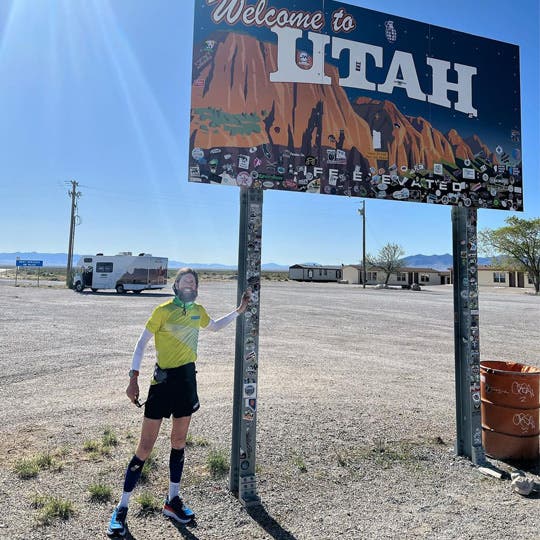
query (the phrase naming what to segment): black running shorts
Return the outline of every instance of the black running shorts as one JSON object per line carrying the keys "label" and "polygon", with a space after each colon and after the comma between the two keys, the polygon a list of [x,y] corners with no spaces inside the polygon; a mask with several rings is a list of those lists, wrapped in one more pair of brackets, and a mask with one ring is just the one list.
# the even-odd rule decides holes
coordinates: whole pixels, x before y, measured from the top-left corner
{"label": "black running shorts", "polygon": [[199,402],[197,391],[195,363],[190,363],[183,366],[169,370],[166,370],[167,376],[166,380],[160,383],[151,385],[149,391],[147,400],[145,406],[144,417],[151,419],[156,419],[169,418],[172,414],[174,418],[190,416],[199,409]]}

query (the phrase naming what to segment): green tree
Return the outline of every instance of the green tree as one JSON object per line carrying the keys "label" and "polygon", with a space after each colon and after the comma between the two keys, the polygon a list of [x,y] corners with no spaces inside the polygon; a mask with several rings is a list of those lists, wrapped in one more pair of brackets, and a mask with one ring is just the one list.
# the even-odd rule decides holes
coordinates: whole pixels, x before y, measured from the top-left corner
{"label": "green tree", "polygon": [[369,265],[375,267],[379,268],[385,272],[385,280],[384,285],[387,286],[391,274],[399,271],[404,266],[403,257],[406,253],[399,244],[388,243],[380,249],[375,257],[369,254],[365,255]]}
{"label": "green tree", "polygon": [[483,249],[491,253],[499,254],[498,262],[502,268],[527,272],[532,280],[537,295],[540,291],[540,218],[530,219],[523,219],[512,216],[505,219],[507,225],[497,229],[486,229],[480,232],[479,236]]}

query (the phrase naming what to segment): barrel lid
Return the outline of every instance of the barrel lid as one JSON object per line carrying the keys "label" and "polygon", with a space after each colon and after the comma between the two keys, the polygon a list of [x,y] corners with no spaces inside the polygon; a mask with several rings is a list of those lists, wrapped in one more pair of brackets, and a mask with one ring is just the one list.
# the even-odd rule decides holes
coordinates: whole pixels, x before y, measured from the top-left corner
{"label": "barrel lid", "polygon": [[488,373],[509,374],[521,376],[528,376],[540,374],[540,368],[516,362],[502,361],[482,361],[480,364],[481,370]]}

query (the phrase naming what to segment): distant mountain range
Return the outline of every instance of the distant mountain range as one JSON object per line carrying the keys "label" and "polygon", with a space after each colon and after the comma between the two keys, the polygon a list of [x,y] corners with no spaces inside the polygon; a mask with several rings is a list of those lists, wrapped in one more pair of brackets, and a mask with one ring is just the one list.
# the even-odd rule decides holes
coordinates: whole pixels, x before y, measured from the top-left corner
{"label": "distant mountain range", "polygon": [[[0,253],[0,266],[15,266],[15,262],[18,256],[21,260],[42,260],[44,266],[55,267],[65,267],[67,264],[67,254],[63,253],[13,252],[15,253]],[[432,268],[438,270],[446,270],[451,267],[453,263],[451,254],[433,255],[428,255],[419,254],[410,256],[404,258],[405,265],[411,267]],[[217,263],[207,263],[185,262],[173,260],[169,259],[169,268],[180,268],[186,266],[203,270],[236,270],[236,265],[225,265]],[[272,263],[266,263],[262,265],[262,270],[269,271],[288,271],[288,265]],[[478,263],[481,265],[489,265],[492,259],[488,258],[478,257]],[[80,256],[75,253],[74,258],[75,265]],[[309,262],[311,263],[298,263],[301,264],[315,265],[319,263]]]}
{"label": "distant mountain range", "polygon": [[[453,266],[453,258],[451,254],[435,255],[428,255],[419,254],[410,256],[404,258],[405,265],[411,267],[432,268],[438,270],[446,270]],[[491,258],[478,257],[478,265],[491,265]]]}

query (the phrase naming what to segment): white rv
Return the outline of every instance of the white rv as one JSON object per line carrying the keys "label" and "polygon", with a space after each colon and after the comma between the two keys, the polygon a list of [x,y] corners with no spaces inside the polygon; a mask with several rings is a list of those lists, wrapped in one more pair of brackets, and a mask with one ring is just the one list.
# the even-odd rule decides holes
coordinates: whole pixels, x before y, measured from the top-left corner
{"label": "white rv", "polygon": [[142,253],[134,257],[131,252],[124,252],[113,256],[107,256],[100,253],[96,255],[86,255],[81,257],[77,265],[77,271],[73,280],[73,288],[78,292],[82,292],[85,288],[89,288],[94,292],[103,289],[115,289],[117,293],[122,294],[131,291],[137,294],[149,289],[163,289],[167,283],[167,271],[168,259],[163,257],[154,257],[150,254]]}

